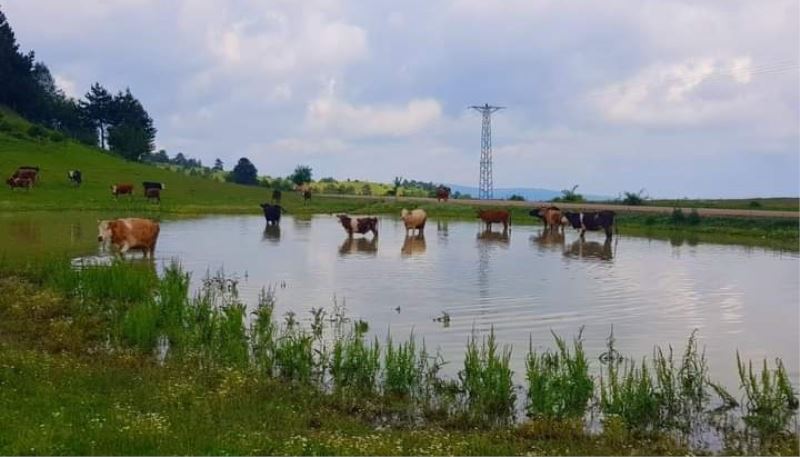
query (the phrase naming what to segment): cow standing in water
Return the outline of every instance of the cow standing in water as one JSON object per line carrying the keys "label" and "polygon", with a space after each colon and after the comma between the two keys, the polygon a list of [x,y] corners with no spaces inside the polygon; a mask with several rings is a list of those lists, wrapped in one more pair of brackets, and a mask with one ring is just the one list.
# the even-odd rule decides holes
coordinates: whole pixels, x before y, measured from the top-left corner
{"label": "cow standing in water", "polygon": [[148,219],[132,218],[98,221],[98,241],[108,246],[115,248],[121,258],[128,250],[141,250],[145,258],[149,255],[152,260],[155,248],[160,229],[159,223]]}
{"label": "cow standing in water", "polygon": [[491,231],[491,225],[494,223],[502,223],[504,233],[509,229],[511,215],[508,210],[486,210],[482,209],[477,211],[477,217],[481,219],[485,224],[486,231]]}
{"label": "cow standing in water", "polygon": [[542,220],[545,230],[554,228],[557,230],[562,227],[562,214],[559,208],[555,206],[551,206],[547,207],[544,207],[531,210],[529,213],[532,217],[536,217]]}
{"label": "cow standing in water", "polygon": [[577,213],[571,212],[564,212],[562,220],[564,224],[568,224],[581,231],[580,236],[583,237],[586,231],[595,231],[604,230],[607,238],[612,238],[612,229],[616,228],[614,221],[615,216],[615,212],[610,210],[604,210],[597,212],[581,212]]}
{"label": "cow standing in water", "polygon": [[282,213],[285,213],[285,210],[279,205],[274,205],[263,203],[259,205],[262,208],[265,218],[267,226],[275,225],[279,224]]}
{"label": "cow standing in water", "polygon": [[372,232],[374,237],[378,236],[377,226],[378,222],[377,217],[353,217],[346,215],[337,215],[338,219],[350,238],[354,233],[361,234],[365,234],[368,232]]}

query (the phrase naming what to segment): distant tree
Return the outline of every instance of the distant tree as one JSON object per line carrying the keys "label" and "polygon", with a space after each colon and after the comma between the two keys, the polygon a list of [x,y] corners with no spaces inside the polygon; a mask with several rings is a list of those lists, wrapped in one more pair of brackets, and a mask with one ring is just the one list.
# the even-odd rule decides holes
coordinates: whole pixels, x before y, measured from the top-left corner
{"label": "distant tree", "polygon": [[223,171],[223,161],[222,163],[221,159],[218,158],[216,159],[215,160],[214,165],[212,169],[214,171]]}
{"label": "distant tree", "polygon": [[301,185],[311,182],[312,178],[312,171],[311,167],[303,165],[298,165],[292,174],[289,179],[296,185],[300,186]]}
{"label": "distant tree", "polygon": [[139,101],[132,94],[128,88],[125,92],[120,92],[114,97],[110,108],[112,125],[108,129],[108,145],[111,150],[127,159],[137,161],[151,152],[154,148],[156,130],[152,119]]}
{"label": "distant tree", "polygon": [[570,189],[566,189],[562,190],[562,196],[552,199],[553,202],[583,202],[584,200],[583,195],[577,193],[576,190],[579,186],[575,185]]}
{"label": "distant tree", "polygon": [[23,54],[20,50],[14,33],[4,13],[0,10],[0,104],[5,104],[24,115],[31,115],[34,103],[31,103],[38,94],[36,82],[32,76],[33,65],[35,58],[34,53]]}
{"label": "distant tree", "polygon": [[625,197],[620,201],[626,205],[636,206],[641,205],[650,197],[644,196],[645,189],[643,187],[639,192],[635,193],[626,191],[624,193]]}
{"label": "distant tree", "polygon": [[401,177],[395,177],[393,183],[393,187],[391,195],[395,196],[396,198],[398,195],[399,189],[403,182],[403,178]]}
{"label": "distant tree", "polygon": [[169,163],[170,159],[165,149],[161,149],[154,153],[149,156],[149,161],[156,163]]}
{"label": "distant tree", "polygon": [[364,195],[372,195],[372,192],[371,187],[368,183],[364,183],[361,190],[361,194]]}
{"label": "distant tree", "polygon": [[525,199],[523,196],[516,194],[512,194],[508,199],[508,200],[513,201],[525,201]]}
{"label": "distant tree", "polygon": [[230,176],[231,181],[239,184],[250,185],[258,185],[257,168],[251,163],[249,159],[242,157],[233,169]]}
{"label": "distant tree", "polygon": [[100,140],[100,148],[107,149],[107,144],[106,139],[108,135],[108,129],[113,120],[115,114],[113,111],[114,100],[112,96],[103,86],[96,82],[84,96],[85,100],[80,103],[83,109],[86,117],[92,121],[99,134]]}

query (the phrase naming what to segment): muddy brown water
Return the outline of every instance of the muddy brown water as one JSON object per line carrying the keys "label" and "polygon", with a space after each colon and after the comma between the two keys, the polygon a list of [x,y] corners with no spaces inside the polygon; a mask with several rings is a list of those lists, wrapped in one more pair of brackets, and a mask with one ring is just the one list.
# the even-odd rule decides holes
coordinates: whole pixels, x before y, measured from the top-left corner
{"label": "muddy brown water", "polygon": [[[451,363],[445,369],[452,375],[460,368],[466,341],[473,331],[484,334],[493,327],[500,342],[513,345],[513,367],[520,382],[524,380],[524,359],[530,340],[537,349],[554,347],[550,331],[569,338],[582,328],[586,349],[595,369],[612,327],[620,353],[638,358],[651,356],[655,344],[682,350],[690,333],[696,328],[714,377],[733,389],[737,388],[735,352],[753,360],[782,358],[794,382],[798,384],[800,273],[799,253],[732,245],[722,245],[621,236],[606,244],[602,235],[589,234],[583,243],[572,230],[561,236],[543,234],[538,226],[513,226],[509,233],[484,233],[475,221],[429,220],[424,238],[405,238],[402,222],[382,216],[379,236],[349,239],[334,218],[320,215],[307,220],[284,217],[279,227],[266,228],[262,216],[218,216],[162,221],[156,264],[161,267],[176,258],[191,275],[196,288],[204,276],[221,270],[238,279],[240,296],[252,305],[262,287],[276,286],[277,316],[293,310],[299,318],[309,319],[311,307],[332,308],[334,300],[344,303],[350,316],[368,321],[371,332],[382,338],[390,330],[395,340],[412,332]],[[15,258],[65,252],[74,258],[102,256],[96,241],[96,221],[101,214],[77,213],[9,213],[0,215],[0,257]],[[449,316],[448,324],[437,319],[445,313]]]}

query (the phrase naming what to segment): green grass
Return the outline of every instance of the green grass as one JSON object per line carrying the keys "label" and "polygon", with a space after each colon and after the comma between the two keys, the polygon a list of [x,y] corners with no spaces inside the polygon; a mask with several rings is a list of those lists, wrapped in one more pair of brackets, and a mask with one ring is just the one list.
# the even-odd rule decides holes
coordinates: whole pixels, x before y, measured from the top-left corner
{"label": "green grass", "polygon": [[[475,335],[467,342],[465,362],[457,380],[446,379],[437,372],[442,362],[416,349],[413,337],[396,345],[390,340],[382,346],[364,336],[367,326],[361,321],[349,321],[340,308],[329,314],[313,309],[310,325],[290,313],[278,324],[271,291],[263,292],[248,329],[235,284],[220,273],[206,278],[199,295],[186,296],[186,276],[176,264],[156,278],[137,264],[119,263],[74,269],[64,260],[19,270],[0,268],[0,453],[112,454],[235,453],[517,454],[530,452],[588,454],[704,452],[706,448],[689,445],[685,437],[708,423],[710,386],[704,359],[693,334],[679,364],[657,348],[654,365],[619,358],[610,339],[610,360],[596,391],[578,337],[570,352],[562,339],[556,338],[557,353],[529,354],[527,397],[534,402],[543,391],[551,395],[545,405],[566,401],[557,408],[540,407],[528,422],[513,422],[517,391],[509,365],[511,347],[501,347],[492,331],[481,341]],[[777,368],[759,376],[747,371],[742,410],[727,416],[746,418],[725,433],[726,451],[785,453],[798,452],[790,423],[797,409],[797,398],[779,361]],[[103,295],[95,292],[98,284],[113,277],[119,283],[145,284]],[[687,430],[672,419],[690,410],[699,424]],[[603,429],[599,434],[583,427],[584,416],[602,417]]]}

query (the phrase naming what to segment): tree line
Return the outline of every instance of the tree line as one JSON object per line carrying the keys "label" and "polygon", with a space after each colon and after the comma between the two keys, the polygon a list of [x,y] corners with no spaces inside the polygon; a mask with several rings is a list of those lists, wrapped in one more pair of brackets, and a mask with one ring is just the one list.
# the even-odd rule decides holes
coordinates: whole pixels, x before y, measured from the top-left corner
{"label": "tree line", "polygon": [[156,129],[151,118],[139,100],[127,89],[114,94],[98,83],[93,84],[82,100],[78,100],[65,94],[56,84],[55,80],[46,64],[36,60],[33,50],[26,53],[21,51],[11,26],[4,13],[0,10],[0,98],[0,103],[9,107],[30,121],[60,132],[82,143],[109,150],[129,160],[140,160],[154,149]]}

